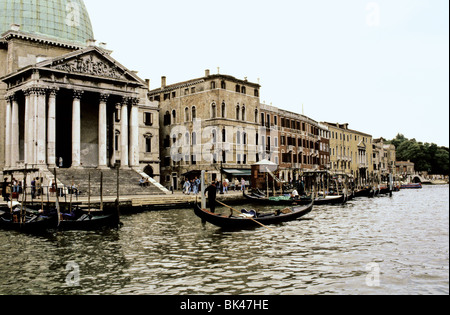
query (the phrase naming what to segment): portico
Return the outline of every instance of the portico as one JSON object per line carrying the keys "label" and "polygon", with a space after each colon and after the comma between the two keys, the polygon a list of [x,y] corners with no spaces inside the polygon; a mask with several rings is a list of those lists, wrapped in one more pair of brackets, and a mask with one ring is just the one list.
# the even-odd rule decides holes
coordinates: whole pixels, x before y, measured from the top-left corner
{"label": "portico", "polygon": [[105,51],[100,48],[93,46],[63,56],[38,63],[15,72],[2,79],[7,85],[6,104],[5,170],[29,168],[47,169],[57,166],[76,169],[85,168],[94,168],[105,169],[119,164],[123,169],[139,169],[139,106],[146,103],[146,84],[133,73],[119,64]]}

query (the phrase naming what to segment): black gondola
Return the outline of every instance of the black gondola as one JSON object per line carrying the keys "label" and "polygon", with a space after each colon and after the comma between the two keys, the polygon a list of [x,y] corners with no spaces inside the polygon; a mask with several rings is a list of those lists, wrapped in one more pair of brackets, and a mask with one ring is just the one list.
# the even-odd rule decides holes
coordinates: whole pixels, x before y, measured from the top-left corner
{"label": "black gondola", "polygon": [[371,193],[371,188],[363,188],[365,189],[356,190],[354,194],[355,197],[369,197]]}
{"label": "black gondola", "polygon": [[27,211],[30,209],[23,209],[23,215],[20,214],[20,210],[15,210],[12,214],[9,212],[3,212],[0,217],[0,228],[8,230],[12,230],[30,233],[43,232],[52,227],[56,225],[56,218],[53,216],[48,216],[36,214],[32,211]]}
{"label": "black gondola", "polygon": [[344,195],[327,195],[329,196],[315,198],[314,203],[316,205],[332,205],[343,204],[347,202],[347,197]]}
{"label": "black gondola", "polygon": [[99,215],[85,214],[81,215],[79,218],[75,218],[72,216],[63,214],[59,225],[56,229],[63,231],[89,231],[98,230],[106,228],[114,228],[119,226],[119,224],[116,216],[112,214],[103,214]]}
{"label": "black gondola", "polygon": [[244,197],[248,200],[253,203],[268,205],[274,205],[274,206],[278,205],[282,206],[285,205],[289,206],[304,205],[311,203],[312,199],[309,197],[302,197],[299,199],[285,199],[287,200],[282,199],[270,198],[264,197],[258,194],[249,195],[244,192],[243,193]]}
{"label": "black gondola", "polygon": [[218,214],[214,214],[206,210],[201,209],[198,204],[195,204],[194,209],[195,214],[204,221],[224,229],[235,230],[239,230],[257,227],[260,227],[256,221],[264,225],[278,224],[295,220],[300,218],[308,214],[312,211],[314,203],[311,203],[305,206],[289,208],[289,213],[284,213],[280,210],[275,211],[267,214],[258,214],[251,219],[244,216],[226,216]]}

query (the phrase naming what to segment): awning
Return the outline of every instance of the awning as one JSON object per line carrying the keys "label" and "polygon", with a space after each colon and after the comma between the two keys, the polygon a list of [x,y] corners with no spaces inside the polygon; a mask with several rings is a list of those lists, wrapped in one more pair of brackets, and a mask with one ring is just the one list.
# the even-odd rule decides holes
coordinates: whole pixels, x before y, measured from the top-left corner
{"label": "awning", "polygon": [[223,169],[223,172],[234,176],[251,176],[251,170],[243,169],[242,170],[236,169]]}

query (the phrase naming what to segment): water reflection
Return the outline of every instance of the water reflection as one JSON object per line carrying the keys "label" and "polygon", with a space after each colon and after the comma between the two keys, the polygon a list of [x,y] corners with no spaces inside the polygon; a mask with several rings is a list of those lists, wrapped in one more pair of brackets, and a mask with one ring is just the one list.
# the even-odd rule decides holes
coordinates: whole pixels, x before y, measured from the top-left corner
{"label": "water reflection", "polygon": [[[0,231],[0,294],[284,294],[448,294],[448,186],[426,187],[420,191],[401,191],[392,198],[359,199],[342,206],[320,206],[304,219],[273,227],[274,233],[260,227],[249,231],[225,232],[209,224],[204,226],[191,210],[151,212],[123,217],[124,226],[120,231],[97,232],[68,232],[36,237],[10,232]],[[79,286],[66,286],[68,261],[79,265],[80,277]],[[372,262],[380,267],[380,286],[368,286],[368,267]]]}

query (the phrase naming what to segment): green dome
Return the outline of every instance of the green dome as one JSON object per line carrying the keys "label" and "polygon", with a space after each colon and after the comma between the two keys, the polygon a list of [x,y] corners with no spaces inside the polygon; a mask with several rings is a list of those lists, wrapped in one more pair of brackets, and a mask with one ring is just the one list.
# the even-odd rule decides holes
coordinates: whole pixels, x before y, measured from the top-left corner
{"label": "green dome", "polygon": [[91,22],[83,0],[0,0],[0,35],[11,29],[11,24],[19,24],[21,32],[43,36],[66,42],[71,42],[79,44],[86,44],[86,40],[94,38]]}

